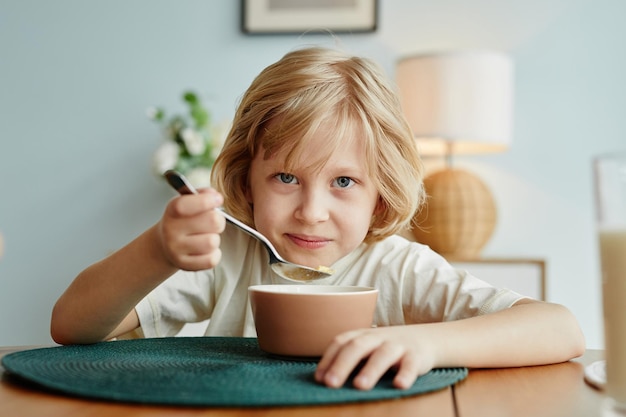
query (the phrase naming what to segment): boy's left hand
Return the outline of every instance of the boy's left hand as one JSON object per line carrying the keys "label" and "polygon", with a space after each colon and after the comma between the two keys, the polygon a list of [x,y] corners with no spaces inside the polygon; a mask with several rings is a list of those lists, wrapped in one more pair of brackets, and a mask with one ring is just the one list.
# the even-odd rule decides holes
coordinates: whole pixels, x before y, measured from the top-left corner
{"label": "boy's left hand", "polygon": [[317,382],[336,388],[343,386],[351,374],[363,360],[365,363],[354,378],[353,382],[354,388],[368,390],[374,387],[381,377],[391,368],[398,369],[393,381],[395,387],[405,389],[411,387],[419,375],[425,374],[433,368],[435,361],[434,348],[425,340],[419,340],[413,333],[414,326],[394,326],[358,330],[347,332],[337,336],[325,352],[317,367],[315,378]]}

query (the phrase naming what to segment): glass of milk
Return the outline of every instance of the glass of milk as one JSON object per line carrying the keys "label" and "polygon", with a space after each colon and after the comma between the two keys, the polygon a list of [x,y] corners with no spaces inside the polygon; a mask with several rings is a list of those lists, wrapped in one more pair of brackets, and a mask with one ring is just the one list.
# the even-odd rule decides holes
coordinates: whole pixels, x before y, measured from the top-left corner
{"label": "glass of milk", "polygon": [[626,411],[626,152],[600,156],[594,159],[594,186],[596,197],[597,225],[599,242],[603,301],[606,372],[606,393],[616,408]]}

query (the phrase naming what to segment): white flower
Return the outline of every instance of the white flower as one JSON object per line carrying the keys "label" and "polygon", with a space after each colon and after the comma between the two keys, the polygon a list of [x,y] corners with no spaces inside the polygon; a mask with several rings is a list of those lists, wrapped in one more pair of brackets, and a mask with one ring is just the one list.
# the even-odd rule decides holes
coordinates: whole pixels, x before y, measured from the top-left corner
{"label": "white flower", "polygon": [[208,188],[211,186],[210,179],[211,169],[204,167],[196,167],[187,172],[186,176],[187,178],[193,186],[199,189],[204,188]]}
{"label": "white flower", "polygon": [[192,128],[186,128],[181,131],[181,136],[189,153],[192,155],[202,155],[206,149],[206,145],[204,140],[202,136]]}
{"label": "white flower", "polygon": [[209,112],[202,104],[198,96],[192,91],[186,91],[182,97],[189,110],[187,114],[174,114],[167,117],[164,109],[154,106],[146,109],[146,116],[159,125],[165,140],[154,152],[152,162],[152,169],[156,175],[161,176],[167,169],[177,169],[187,176],[193,178],[192,183],[199,187],[206,187],[210,185],[210,176],[211,168],[219,151],[223,144],[225,133],[219,126],[217,131],[214,126],[210,123]]}
{"label": "white flower", "polygon": [[213,148],[212,149],[211,156],[215,159],[220,153],[226,138],[231,128],[232,123],[229,121],[223,121],[219,123],[212,126],[211,130],[212,144]]}
{"label": "white flower", "polygon": [[159,113],[159,110],[155,107],[150,107],[146,109],[146,116],[150,119],[154,121]]}
{"label": "white flower", "polygon": [[166,171],[170,169],[174,169],[178,161],[180,148],[175,142],[170,141],[166,141],[160,145],[154,153],[153,158],[153,168],[154,172],[158,175],[162,175]]}

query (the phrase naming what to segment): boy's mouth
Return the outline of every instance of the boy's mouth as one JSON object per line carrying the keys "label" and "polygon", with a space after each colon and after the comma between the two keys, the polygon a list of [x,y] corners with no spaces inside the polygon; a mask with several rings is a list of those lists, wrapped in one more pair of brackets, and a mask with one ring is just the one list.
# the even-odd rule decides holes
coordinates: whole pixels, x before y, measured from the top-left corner
{"label": "boy's mouth", "polygon": [[294,234],[286,234],[286,237],[297,246],[307,249],[318,249],[327,246],[330,242],[330,239],[318,236],[313,236]]}

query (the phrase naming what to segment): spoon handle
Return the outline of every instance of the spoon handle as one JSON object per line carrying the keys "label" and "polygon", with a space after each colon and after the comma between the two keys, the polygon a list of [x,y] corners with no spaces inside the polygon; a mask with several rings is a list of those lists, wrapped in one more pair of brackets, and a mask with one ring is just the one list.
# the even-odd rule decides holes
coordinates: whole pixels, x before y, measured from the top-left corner
{"label": "spoon handle", "polygon": [[182,195],[187,194],[198,194],[197,190],[193,187],[183,175],[174,170],[167,170],[163,175],[171,186]]}

